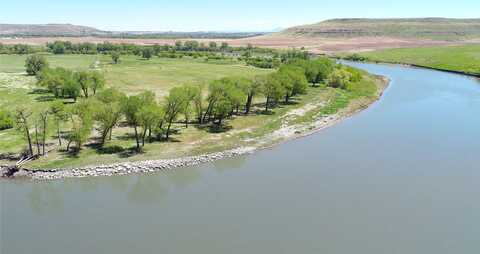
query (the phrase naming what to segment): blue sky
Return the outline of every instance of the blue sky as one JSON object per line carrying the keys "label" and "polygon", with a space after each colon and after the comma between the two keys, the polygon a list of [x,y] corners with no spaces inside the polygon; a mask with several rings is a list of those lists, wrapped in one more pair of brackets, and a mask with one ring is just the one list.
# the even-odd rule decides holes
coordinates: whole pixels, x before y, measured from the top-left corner
{"label": "blue sky", "polygon": [[0,5],[0,23],[26,23],[33,24],[56,23],[68,23],[91,26],[107,30],[140,30],[175,31],[263,31],[303,24],[313,23],[332,18],[357,17],[379,18],[384,17],[437,17],[470,18],[480,17],[480,0],[459,0],[453,1],[431,0],[297,0],[290,1],[274,0],[169,0],[78,0],[72,1],[62,0],[35,0],[9,1],[5,0]]}

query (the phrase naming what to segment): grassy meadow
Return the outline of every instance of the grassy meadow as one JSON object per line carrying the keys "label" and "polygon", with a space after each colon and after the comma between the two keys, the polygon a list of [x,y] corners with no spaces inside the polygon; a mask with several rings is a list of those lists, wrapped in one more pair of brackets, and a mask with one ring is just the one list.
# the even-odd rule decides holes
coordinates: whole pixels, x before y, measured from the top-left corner
{"label": "grassy meadow", "polygon": [[[96,164],[107,164],[116,162],[155,159],[170,158],[220,151],[241,146],[270,145],[284,139],[282,134],[274,134],[285,127],[310,123],[319,117],[335,113],[339,110],[347,108],[356,100],[355,110],[368,104],[378,96],[379,79],[364,73],[364,80],[354,84],[349,90],[334,89],[321,84],[319,87],[309,87],[306,95],[294,99],[288,104],[282,104],[269,114],[263,113],[264,99],[261,95],[256,99],[252,114],[236,116],[229,120],[224,131],[218,132],[207,127],[191,125],[187,128],[183,122],[174,123],[174,134],[169,142],[155,142],[146,144],[142,153],[131,153],[135,143],[132,128],[122,124],[113,130],[112,140],[108,141],[103,148],[97,147],[95,137],[99,135],[94,130],[93,137],[78,154],[73,155],[62,150],[54,149],[47,155],[25,166],[35,168],[68,168]],[[206,62],[202,59],[185,58],[181,59],[167,59],[155,57],[148,61],[135,56],[122,56],[121,63],[113,66],[110,56],[96,55],[47,55],[51,67],[60,66],[78,70],[96,68],[104,72],[108,86],[117,88],[129,94],[134,94],[146,90],[154,90],[160,102],[172,87],[179,86],[186,83],[199,84],[207,84],[209,81],[229,76],[252,77],[261,74],[266,74],[274,71],[245,66],[244,62],[224,61]],[[35,86],[35,78],[23,74],[25,56],[0,55],[0,107],[13,110],[20,105],[27,105],[34,109],[47,107],[52,99],[52,95]],[[0,131],[0,153],[17,153],[26,146],[23,137],[14,129]],[[49,127],[49,135],[48,146],[56,147],[55,127],[52,121]],[[67,123],[61,127],[68,130]]]}
{"label": "grassy meadow", "polygon": [[366,57],[371,61],[408,64],[412,64],[420,66],[435,68],[452,71],[464,72],[470,74],[480,75],[480,45],[476,44],[476,45],[452,46],[446,46],[418,48],[390,49],[362,53],[359,55]]}

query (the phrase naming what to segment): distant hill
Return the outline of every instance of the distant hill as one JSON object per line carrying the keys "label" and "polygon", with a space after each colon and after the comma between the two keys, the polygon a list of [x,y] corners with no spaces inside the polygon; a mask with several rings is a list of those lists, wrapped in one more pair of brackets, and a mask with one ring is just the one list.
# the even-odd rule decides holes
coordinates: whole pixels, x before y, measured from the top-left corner
{"label": "distant hill", "polygon": [[84,26],[80,26],[68,24],[49,24],[41,25],[19,24],[0,24],[0,36],[4,37],[7,36],[24,36],[28,37],[45,36],[75,36],[73,37],[84,36],[106,35],[110,33],[103,31],[90,27]]}
{"label": "distant hill", "polygon": [[203,32],[176,32],[134,31],[115,32],[109,31],[104,31],[91,27],[66,24],[50,24],[40,25],[18,24],[0,24],[0,37],[92,37],[115,38],[124,38],[133,39],[138,38],[153,39],[157,38],[166,39],[187,38],[198,39],[227,38],[231,39],[252,37],[267,34],[260,32],[211,32],[207,31]]}
{"label": "distant hill", "polygon": [[280,36],[308,37],[329,38],[345,38],[368,37],[384,37],[397,38],[420,39],[445,40],[462,40],[476,38],[480,38],[480,19],[458,19],[436,18],[415,18],[413,19],[333,19],[310,25],[304,25],[290,28],[276,34]]}

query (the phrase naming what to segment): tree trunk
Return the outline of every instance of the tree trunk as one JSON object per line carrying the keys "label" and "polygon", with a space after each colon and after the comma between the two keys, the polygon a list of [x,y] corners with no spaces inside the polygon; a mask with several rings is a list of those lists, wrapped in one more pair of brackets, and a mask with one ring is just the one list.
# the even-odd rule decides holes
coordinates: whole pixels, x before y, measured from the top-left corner
{"label": "tree trunk", "polygon": [[70,146],[72,142],[72,140],[69,140],[68,144],[67,142],[67,148],[66,146],[67,153],[70,149]]}
{"label": "tree trunk", "polygon": [[140,143],[138,133],[137,127],[135,124],[134,128],[136,141],[137,147],[137,151],[141,150],[140,149]]}
{"label": "tree trunk", "polygon": [[166,137],[167,141],[169,138],[170,130],[172,122],[170,121],[167,128]]}
{"label": "tree trunk", "polygon": [[147,131],[147,129],[146,127],[143,131],[142,136],[142,147],[146,146],[145,145],[145,139]]}
{"label": "tree trunk", "polygon": [[61,122],[57,121],[57,136],[59,143],[60,148],[62,145],[60,131],[60,123]]}
{"label": "tree trunk", "polygon": [[38,139],[38,126],[39,125],[35,124],[35,140],[37,148],[37,155],[40,155],[40,145]]}
{"label": "tree trunk", "polygon": [[270,102],[270,98],[268,95],[267,98],[265,106],[265,111],[268,111],[268,107]]}
{"label": "tree trunk", "polygon": [[105,144],[107,136],[108,136],[109,130],[105,130],[102,134],[101,139],[101,145],[103,146]]}
{"label": "tree trunk", "polygon": [[28,142],[29,148],[29,150],[30,156],[33,156],[33,150],[31,137],[29,129],[27,125],[25,125],[25,129]]}
{"label": "tree trunk", "polygon": [[248,114],[250,113],[251,106],[253,99],[253,94],[249,94],[247,100],[247,102],[245,108],[246,108],[245,113]]}
{"label": "tree trunk", "polygon": [[45,149],[47,127],[47,117],[49,116],[45,115],[42,120],[43,120],[43,132],[42,149],[42,155],[45,156]]}

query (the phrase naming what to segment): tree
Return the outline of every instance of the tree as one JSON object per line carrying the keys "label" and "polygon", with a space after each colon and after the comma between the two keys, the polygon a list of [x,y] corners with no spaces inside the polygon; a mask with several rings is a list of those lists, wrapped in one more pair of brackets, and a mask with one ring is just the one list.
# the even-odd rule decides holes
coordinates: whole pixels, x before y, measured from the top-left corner
{"label": "tree", "polygon": [[315,82],[313,83],[316,84],[321,83],[326,81],[330,74],[334,69],[334,62],[331,60],[325,57],[320,57],[314,61],[314,65],[318,72],[317,73],[317,77]]}
{"label": "tree", "polygon": [[348,71],[342,68],[337,68],[330,74],[327,80],[327,84],[331,87],[336,88],[346,89],[347,87],[350,83],[352,78],[352,74]]}
{"label": "tree", "polygon": [[54,93],[55,97],[59,98],[60,96],[74,98],[74,101],[79,96],[80,92],[80,87],[78,83],[74,78],[73,72],[69,70],[62,68],[57,68],[53,69],[47,68],[37,74],[38,85],[43,87],[47,87],[50,92]]}
{"label": "tree", "polygon": [[198,115],[198,109],[196,104],[200,98],[201,101],[201,89],[197,86],[189,85],[185,85],[180,88],[182,89],[184,93],[185,101],[184,106],[181,111],[185,118],[185,127],[188,128],[188,126],[190,118],[192,112],[192,108],[196,107],[195,108],[197,112],[197,117]]}
{"label": "tree", "polygon": [[121,103],[126,96],[121,92],[113,88],[109,88],[97,94],[96,98],[98,101],[96,109],[95,108],[94,118],[98,123],[101,140],[100,144],[103,146],[105,142],[108,135],[111,140],[111,135],[114,127],[117,125],[121,118],[123,113],[122,110]]}
{"label": "tree", "polygon": [[183,46],[183,42],[181,41],[175,41],[175,49],[178,50],[182,50]]}
{"label": "tree", "polygon": [[177,118],[179,114],[185,107],[185,103],[187,102],[185,94],[183,89],[179,87],[177,87],[170,90],[169,94],[165,100],[164,110],[165,114],[165,120],[167,124],[166,137],[167,141],[169,139],[170,131],[172,124]]}
{"label": "tree", "polygon": [[[149,111],[156,105],[155,99],[155,95],[151,92],[145,92],[138,95],[126,97],[123,98],[121,104],[122,110],[126,118],[128,124],[134,128],[136,141],[136,147],[137,151],[140,151],[140,138],[145,135],[140,135],[138,128],[143,123],[144,127],[152,127],[150,123],[150,118],[147,120],[147,111],[150,113],[153,111]],[[147,128],[145,128],[144,133],[146,132]]]}
{"label": "tree", "polygon": [[96,94],[98,90],[102,89],[105,85],[105,78],[103,74],[97,71],[94,71],[90,73],[91,87],[92,90],[94,95]]}
{"label": "tree", "polygon": [[136,141],[136,148],[138,152],[140,149],[140,143],[138,131],[139,121],[137,117],[142,103],[141,98],[138,96],[128,96],[130,97],[125,97],[122,101],[122,110],[126,118],[127,123],[134,128]]}
{"label": "tree", "polygon": [[52,46],[52,50],[54,54],[64,54],[66,49],[65,44],[64,42],[60,41],[56,41]]}
{"label": "tree", "polygon": [[26,71],[29,75],[35,75],[41,71],[46,68],[48,68],[48,63],[45,57],[40,55],[32,55],[28,57],[27,58],[25,63]]}
{"label": "tree", "polygon": [[153,52],[153,50],[151,48],[147,47],[145,47],[142,51],[142,56],[143,58],[148,60],[152,58]]}
{"label": "tree", "polygon": [[204,102],[203,93],[203,85],[199,85],[201,86],[197,86],[198,91],[195,92],[195,96],[193,99],[194,108],[198,124],[202,124],[203,122],[203,100]]}
{"label": "tree", "polygon": [[33,156],[33,152],[31,135],[30,130],[30,117],[32,116],[32,112],[26,108],[25,107],[21,107],[16,109],[16,126],[19,131],[23,133],[24,137],[27,139],[28,143],[28,151],[30,156]]}
{"label": "tree", "polygon": [[265,83],[265,76],[256,76],[253,80],[246,84],[245,91],[247,95],[247,100],[245,106],[245,114],[249,114],[252,106],[253,100],[256,95],[261,92],[261,90]]}
{"label": "tree", "polygon": [[210,50],[215,51],[217,48],[217,43],[215,41],[211,41],[210,43],[209,41],[209,46]]}
{"label": "tree", "polygon": [[57,135],[59,146],[62,146],[61,135],[61,123],[67,120],[68,119],[68,115],[64,104],[62,101],[54,101],[50,106],[50,112],[53,116],[55,120],[57,132]]}
{"label": "tree", "polygon": [[283,86],[285,90],[285,103],[289,103],[289,98],[298,94],[304,94],[308,86],[308,82],[305,76],[305,73],[303,69],[294,65],[283,65],[277,73]]}
{"label": "tree", "polygon": [[221,45],[220,49],[223,51],[225,51],[229,49],[229,44],[226,42],[222,42]]}
{"label": "tree", "polygon": [[[48,118],[50,111],[49,113],[49,108],[45,108],[47,109],[42,109],[38,114],[38,119],[39,133],[41,141],[42,147],[42,155],[45,156],[46,152],[45,153],[46,140],[48,133],[47,134],[48,128]],[[37,147],[39,142],[37,138]],[[36,129],[37,131],[37,126]]]}
{"label": "tree", "polygon": [[114,64],[118,64],[120,61],[120,53],[116,51],[114,51],[111,53],[111,57]]}
{"label": "tree", "polygon": [[263,94],[265,95],[266,99],[265,107],[265,111],[269,111],[268,110],[269,107],[272,102],[277,103],[284,94],[285,90],[278,76],[274,73],[267,76],[266,80],[263,87]]}
{"label": "tree", "polygon": [[225,97],[221,97],[218,101],[213,108],[213,114],[215,119],[217,119],[217,125],[221,126],[223,119],[225,119],[233,109],[234,106],[229,98]]}
{"label": "tree", "polygon": [[90,73],[86,71],[79,71],[81,72],[76,72],[74,75],[75,81],[76,81],[83,92],[84,97],[87,98],[89,97],[89,89],[90,89],[92,85],[92,81]]}
{"label": "tree", "polygon": [[70,144],[73,143],[75,144],[75,152],[79,152],[81,150],[82,146],[89,138],[93,128],[93,118],[94,106],[91,100],[87,99],[82,99],[77,103],[72,106],[71,110],[69,115],[71,123],[71,130],[68,136],[67,152],[70,148]]}
{"label": "tree", "polygon": [[198,49],[199,47],[199,42],[194,40],[190,40],[192,41],[186,41],[184,44],[184,48],[185,50],[194,51]]}
{"label": "tree", "polygon": [[163,118],[163,110],[158,106],[156,102],[155,103],[151,103],[143,106],[137,113],[136,117],[139,121],[139,125],[142,127],[142,131],[141,136],[142,146],[144,146],[147,133],[147,131],[149,132],[149,136],[151,139],[151,132],[152,130],[155,126],[158,121]]}

